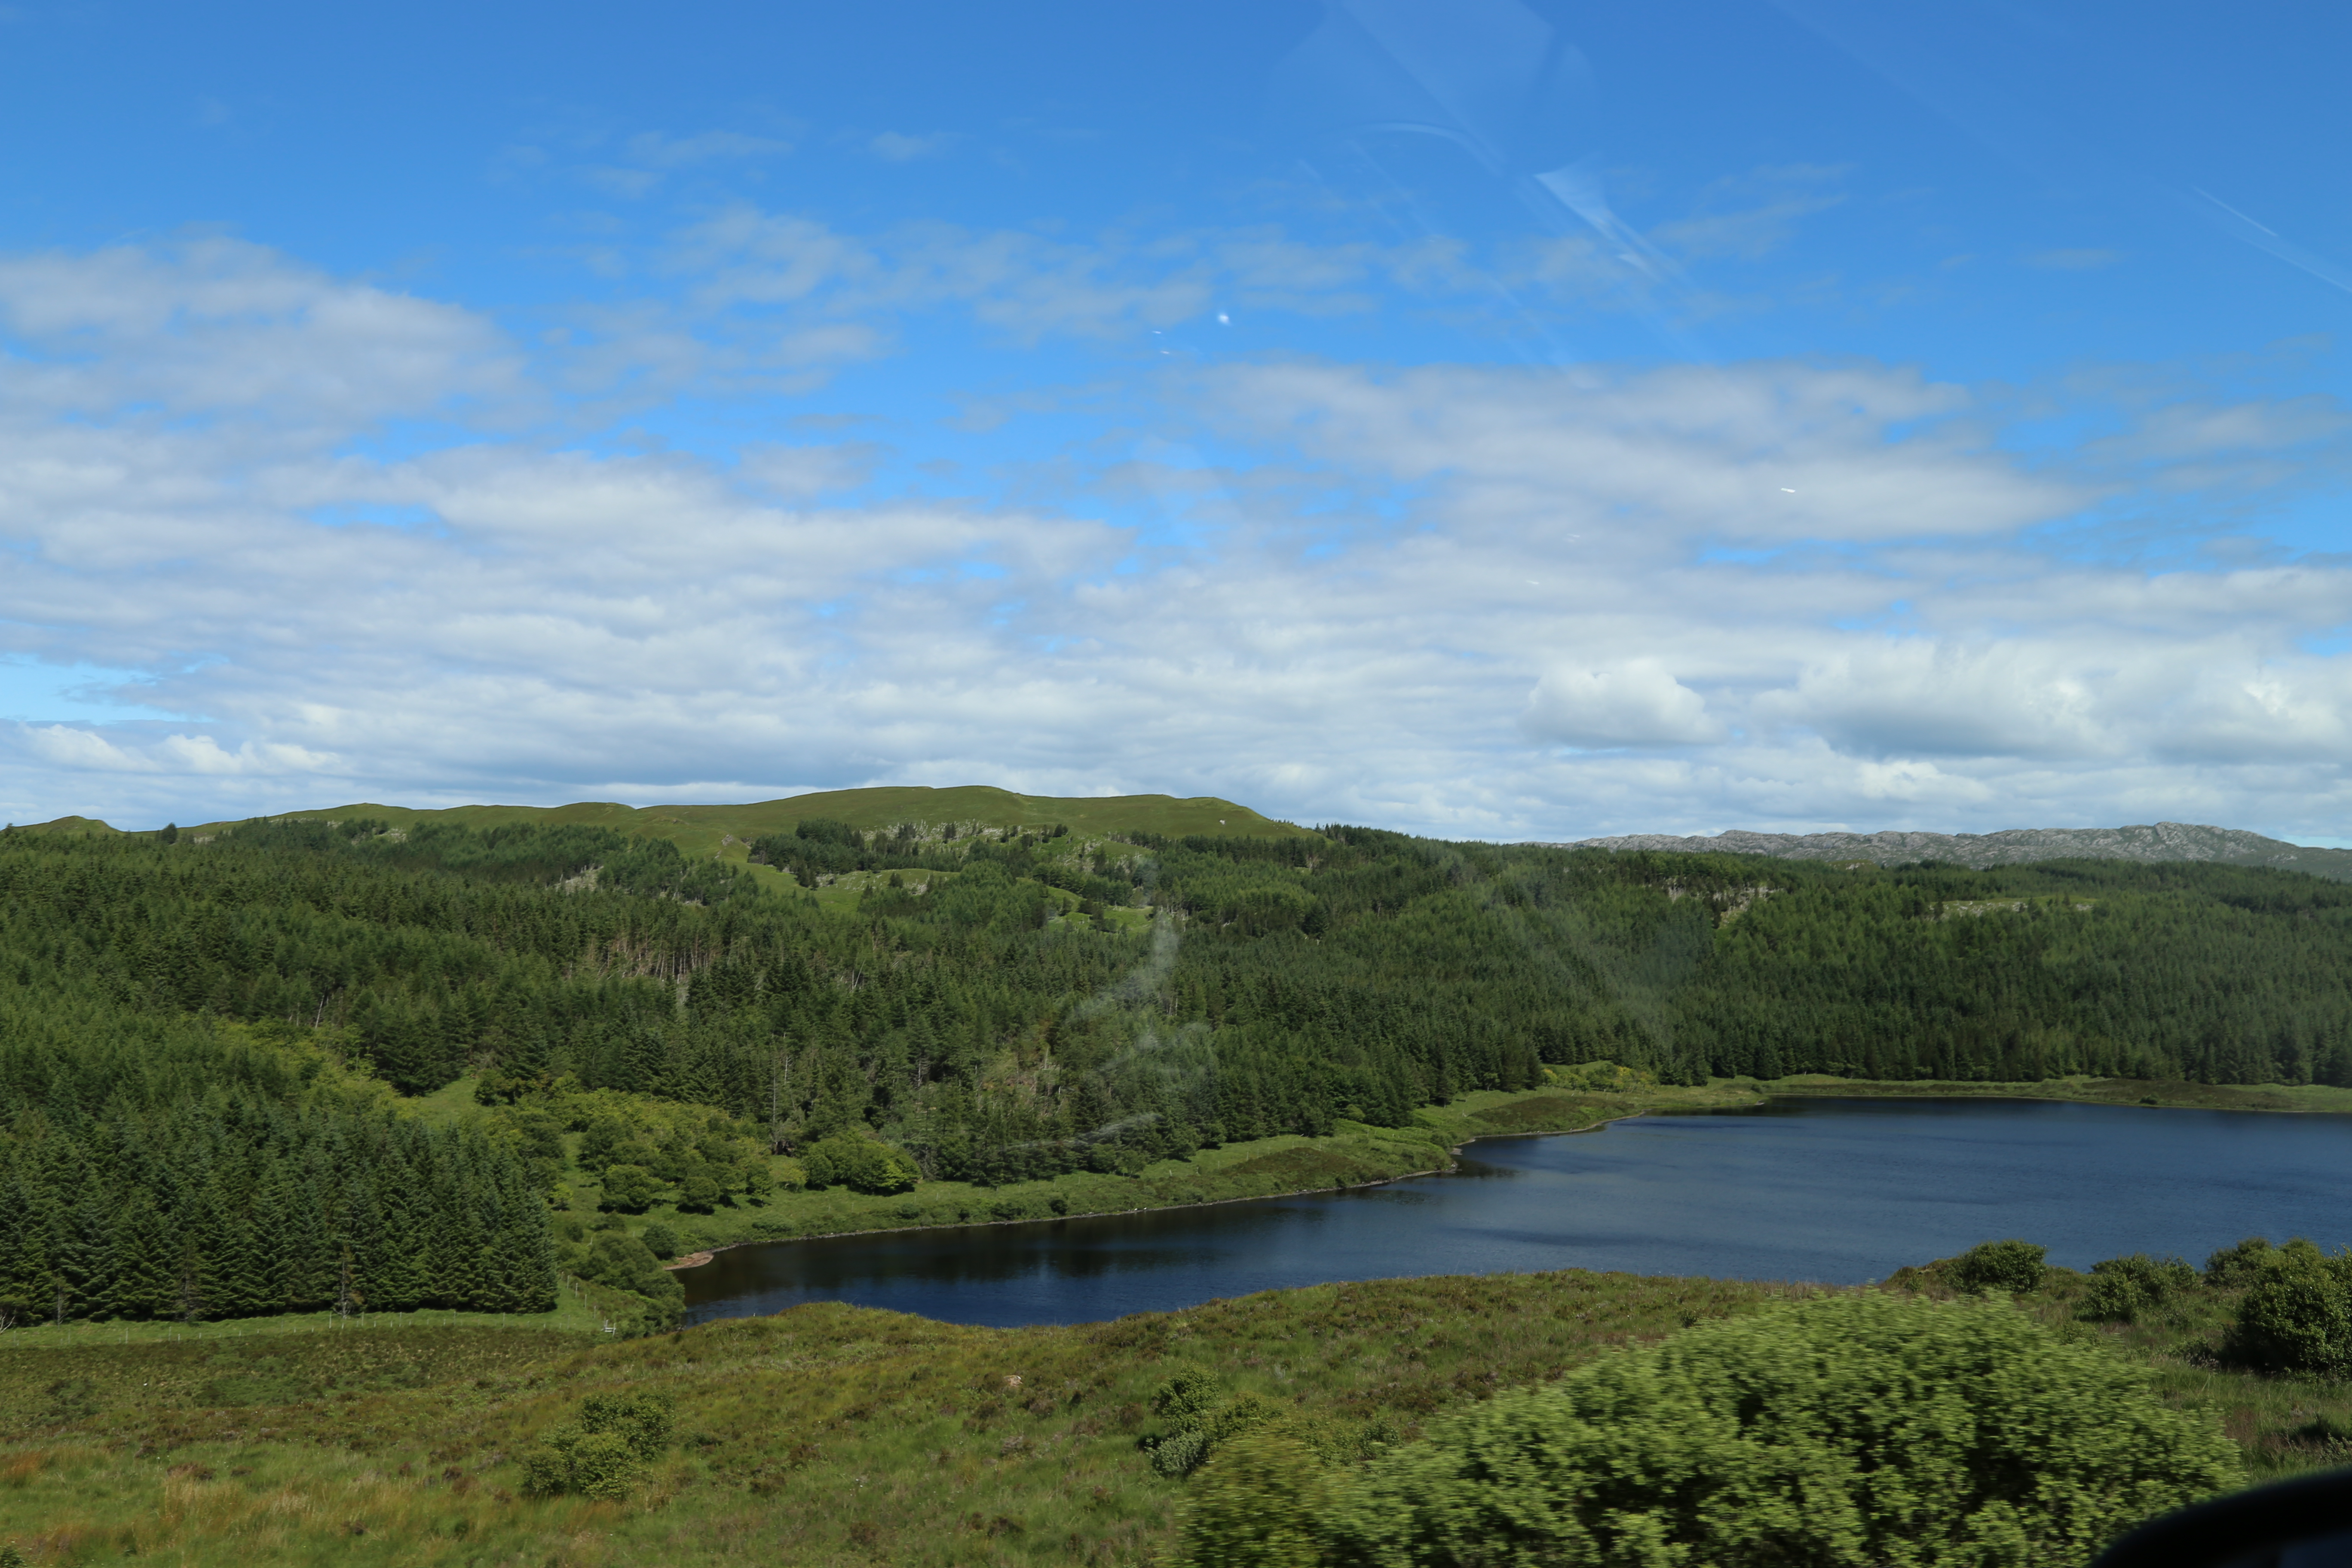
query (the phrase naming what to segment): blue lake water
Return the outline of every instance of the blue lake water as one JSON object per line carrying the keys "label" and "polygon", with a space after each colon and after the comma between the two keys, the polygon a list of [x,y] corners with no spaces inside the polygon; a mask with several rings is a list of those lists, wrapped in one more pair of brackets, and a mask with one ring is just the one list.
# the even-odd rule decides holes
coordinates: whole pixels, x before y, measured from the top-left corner
{"label": "blue lake water", "polygon": [[2179,1254],[2194,1261],[2248,1235],[2305,1236],[2331,1249],[2352,1243],[2352,1117],[2161,1110],[2029,1101],[1790,1100],[1747,1111],[1638,1118],[1580,1135],[1484,1140],[1466,1146],[1460,1172],[1368,1189],[1169,1211],[748,1246],[683,1274],[689,1321],[772,1312],[808,1300],[838,1300],[958,1322],[1003,1326],[1097,1321],[1272,1289],[1399,1276],[1584,1268],[1859,1284],[1994,1237],[2018,1237],[2047,1246],[2052,1261],[2076,1268],[2121,1253]]}

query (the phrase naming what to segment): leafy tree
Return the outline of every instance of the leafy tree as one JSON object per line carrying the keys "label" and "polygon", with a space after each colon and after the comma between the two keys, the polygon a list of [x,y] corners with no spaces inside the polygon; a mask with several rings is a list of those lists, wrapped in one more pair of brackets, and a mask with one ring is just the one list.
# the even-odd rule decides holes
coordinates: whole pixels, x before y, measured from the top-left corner
{"label": "leafy tree", "polygon": [[624,1164],[608,1167],[602,1180],[606,1205],[633,1213],[641,1213],[658,1198],[661,1184],[652,1173],[639,1165]]}
{"label": "leafy tree", "polygon": [[2140,1314],[2169,1304],[2198,1284],[2198,1273],[2179,1258],[2156,1258],[2142,1253],[2095,1262],[2077,1315],[2088,1321],[2135,1321]]}
{"label": "leafy tree", "polygon": [[2046,1273],[2046,1248],[2014,1238],[1980,1243],[1952,1259],[1948,1267],[1948,1277],[1954,1288],[1975,1294],[1995,1289],[2011,1295],[2029,1294],[2040,1287]]}
{"label": "leafy tree", "polygon": [[2204,1270],[2205,1282],[2218,1288],[2239,1288],[2253,1283],[2274,1255],[2274,1250],[2266,1237],[2257,1236],[2245,1238],[2232,1247],[2218,1249],[2209,1257]]}
{"label": "leafy tree", "polygon": [[2263,1368],[2339,1378],[2352,1375],[2352,1248],[2329,1256],[2306,1239],[2294,1238],[2264,1258],[2240,1303],[2230,1347],[2235,1357]]}
{"label": "leafy tree", "polygon": [[904,1152],[868,1139],[839,1134],[819,1141],[807,1151],[803,1161],[809,1186],[844,1185],[863,1193],[886,1194],[911,1191],[917,1186],[920,1173]]}
{"label": "leafy tree", "polygon": [[1832,1298],[1689,1330],[1652,1349],[1617,1353],[1538,1388],[1517,1391],[1435,1421],[1427,1437],[1375,1460],[1325,1514],[1326,1549],[1344,1563],[1771,1562],[1935,1564],[2082,1563],[2136,1521],[2242,1482],[2243,1460],[2208,1415],[2168,1409],[2137,1373],[2095,1347],[2069,1343],[2009,1307],[1864,1296]]}
{"label": "leafy tree", "polygon": [[581,1278],[641,1297],[650,1303],[648,1327],[669,1327],[682,1312],[683,1289],[672,1273],[663,1268],[641,1238],[615,1231],[597,1233],[579,1270]]}
{"label": "leafy tree", "polygon": [[681,1248],[677,1235],[667,1226],[656,1223],[646,1227],[641,1237],[643,1244],[656,1260],[666,1261],[677,1258]]}

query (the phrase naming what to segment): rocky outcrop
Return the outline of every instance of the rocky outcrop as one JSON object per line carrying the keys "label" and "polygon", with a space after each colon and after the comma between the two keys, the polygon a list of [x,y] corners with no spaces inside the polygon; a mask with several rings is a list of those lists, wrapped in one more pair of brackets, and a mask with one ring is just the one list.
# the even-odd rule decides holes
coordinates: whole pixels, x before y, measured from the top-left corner
{"label": "rocky outcrop", "polygon": [[1711,837],[1644,835],[1596,838],[1547,847],[1658,851],[1733,853],[1799,859],[1867,860],[1885,865],[1938,859],[1978,868],[2069,858],[2111,858],[2141,861],[2200,861],[2273,867],[2352,881],[2352,851],[2294,845],[2244,830],[2165,822],[2148,826],[2075,829],[2013,829],[1981,835],[1899,831],[1793,835],[1730,830]]}

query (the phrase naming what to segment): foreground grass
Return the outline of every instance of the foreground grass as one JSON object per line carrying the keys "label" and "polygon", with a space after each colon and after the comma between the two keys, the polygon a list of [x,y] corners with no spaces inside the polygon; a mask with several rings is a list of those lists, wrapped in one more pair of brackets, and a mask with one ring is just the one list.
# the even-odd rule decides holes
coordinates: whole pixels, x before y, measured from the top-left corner
{"label": "foreground grass", "polygon": [[[1166,1562],[1183,1486],[1152,1473],[1136,1447],[1157,1384],[1188,1366],[1336,1425],[1410,1435],[1432,1410],[1544,1377],[1605,1350],[1793,1294],[1791,1287],[1572,1273],[1391,1281],[1274,1293],[1105,1324],[1006,1331],[963,1328],[833,1304],[565,1353],[551,1335],[463,1330],[418,1331],[413,1349],[442,1360],[401,1363],[408,1387],[353,1381],[289,1404],[217,1406],[184,1344],[116,1345],[107,1374],[56,1351],[19,1356],[79,1373],[70,1405],[23,1373],[1,1373],[0,1531],[37,1563],[90,1562],[128,1552],[170,1563],[604,1564],[734,1563],[946,1564]],[[637,1499],[626,1505],[520,1497],[520,1451],[593,1391],[647,1388],[677,1397],[680,1441]]]}
{"label": "foreground grass", "polygon": [[434,1310],[390,1313],[360,1313],[347,1319],[328,1311],[184,1323],[180,1321],[72,1321],[61,1325],[37,1321],[15,1327],[0,1337],[0,1359],[13,1350],[77,1350],[152,1344],[201,1344],[294,1334],[324,1334],[347,1337],[415,1329],[492,1329],[503,1331],[533,1331],[583,1336],[599,1333],[606,1307],[619,1303],[617,1294],[568,1283],[560,1294],[557,1310],[543,1313],[512,1314]]}
{"label": "foreground grass", "polygon": [[[2040,1289],[2016,1300],[2015,1306],[2071,1337],[2099,1342],[2150,1369],[2157,1390],[2169,1404],[2209,1407],[2221,1417],[2224,1430],[2243,1450],[2257,1482],[2316,1468],[2352,1464],[2352,1384],[2309,1377],[2260,1374],[2231,1364],[2226,1353],[2227,1335],[2242,1291],[2200,1287],[2131,1323],[2084,1323],[2075,1318],[2090,1276],[2053,1267]],[[1888,1281],[1888,1288],[1949,1298],[1932,1270],[1906,1269]]]}
{"label": "foreground grass", "polygon": [[[1558,1374],[1604,1352],[1820,1288],[1570,1272],[1391,1280],[1276,1292],[1095,1325],[991,1331],[827,1303],[626,1343],[587,1346],[561,1334],[471,1327],[282,1334],[276,1367],[212,1359],[262,1351],[266,1340],[136,1343],[0,1352],[0,1533],[39,1565],[139,1556],[168,1563],[513,1565],[604,1568],[667,1563],[1163,1564],[1171,1563],[1186,1484],[1156,1475],[1137,1448],[1155,1387],[1182,1369],[1202,1369],[1231,1392],[1278,1402],[1329,1431],[1410,1438],[1435,1411]],[[2351,1458],[2352,1387],[2231,1371],[2216,1353],[2233,1298],[2202,1289],[2147,1323],[2111,1329],[2073,1323],[2084,1277],[2057,1269],[2020,1309],[2149,1366],[2165,1399],[2216,1408],[2263,1478]],[[520,1454],[592,1392],[647,1390],[677,1399],[678,1442],[625,1505],[522,1496]]]}

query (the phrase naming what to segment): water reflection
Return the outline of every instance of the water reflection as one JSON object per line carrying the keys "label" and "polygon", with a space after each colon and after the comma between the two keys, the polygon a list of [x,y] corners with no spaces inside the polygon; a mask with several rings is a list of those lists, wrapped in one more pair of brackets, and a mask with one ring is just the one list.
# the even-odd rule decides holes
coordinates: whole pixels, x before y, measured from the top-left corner
{"label": "water reflection", "polygon": [[2070,1267],[2132,1250],[2202,1257],[2248,1234],[2306,1235],[2330,1247],[2351,1241],[2352,1118],[2149,1110],[2023,1101],[1789,1100],[1745,1111],[1640,1119],[1580,1136],[1482,1141],[1458,1173],[1366,1190],[1177,1210],[736,1247],[686,1275],[690,1320],[771,1312],[809,1300],[843,1300],[955,1321],[997,1325],[1089,1321],[1343,1279],[1574,1268],[1856,1283],[1995,1236],[2026,1236]]}

